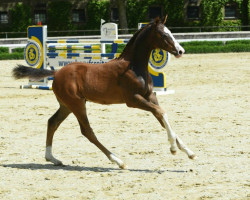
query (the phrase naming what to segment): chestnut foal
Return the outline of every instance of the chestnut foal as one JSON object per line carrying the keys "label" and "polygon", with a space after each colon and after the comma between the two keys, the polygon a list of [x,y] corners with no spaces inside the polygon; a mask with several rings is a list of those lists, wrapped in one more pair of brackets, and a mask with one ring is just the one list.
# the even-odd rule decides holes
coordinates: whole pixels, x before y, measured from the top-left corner
{"label": "chestnut foal", "polygon": [[13,75],[16,79],[29,77],[37,79],[52,76],[54,77],[53,85],[53,90],[60,106],[57,111],[48,121],[45,159],[57,165],[62,165],[62,162],[54,157],[52,153],[52,142],[55,131],[59,126],[67,117],[71,112],[75,115],[79,123],[82,134],[91,142],[97,146],[111,161],[115,163],[121,168],[125,168],[124,162],[111,152],[98,141],[89,123],[86,110],[86,101],[90,101],[102,104],[118,104],[125,103],[129,107],[138,108],[152,113],[166,130],[171,147],[170,148],[171,153],[175,154],[178,148],[187,154],[189,158],[193,159],[195,155],[182,141],[171,128],[167,115],[159,105],[156,96],[153,92],[153,85],[151,77],[148,71],[148,63],[151,51],[156,48],[164,49],[172,54],[176,57],[181,57],[185,51],[175,39],[167,27],[157,18],[151,23],[137,31],[130,40],[124,49],[119,58],[114,59],[107,63],[101,64],[71,63],[57,71],[53,71],[44,69],[39,69],[27,67],[20,65],[13,69]]}

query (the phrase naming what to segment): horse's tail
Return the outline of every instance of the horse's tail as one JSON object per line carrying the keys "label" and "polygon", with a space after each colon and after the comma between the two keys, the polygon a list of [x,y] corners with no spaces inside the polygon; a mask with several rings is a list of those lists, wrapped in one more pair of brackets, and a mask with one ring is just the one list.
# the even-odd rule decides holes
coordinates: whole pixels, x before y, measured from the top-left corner
{"label": "horse's tail", "polygon": [[51,70],[41,69],[33,68],[21,65],[17,65],[12,71],[12,76],[16,79],[28,78],[35,79],[41,79],[47,77],[53,77],[55,75],[56,71]]}

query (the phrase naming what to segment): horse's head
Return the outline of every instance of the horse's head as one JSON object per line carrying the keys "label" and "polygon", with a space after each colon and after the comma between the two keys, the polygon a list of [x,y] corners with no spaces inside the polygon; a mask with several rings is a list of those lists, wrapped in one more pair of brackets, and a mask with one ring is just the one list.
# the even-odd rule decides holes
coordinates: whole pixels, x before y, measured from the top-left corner
{"label": "horse's head", "polygon": [[160,19],[161,18],[156,18],[152,24],[153,31],[152,36],[151,38],[155,41],[151,42],[154,44],[154,48],[158,48],[163,49],[174,55],[174,56],[178,58],[182,56],[185,52],[184,48],[179,44],[173,36],[171,32],[164,24],[166,20],[167,16],[166,17],[163,24]]}

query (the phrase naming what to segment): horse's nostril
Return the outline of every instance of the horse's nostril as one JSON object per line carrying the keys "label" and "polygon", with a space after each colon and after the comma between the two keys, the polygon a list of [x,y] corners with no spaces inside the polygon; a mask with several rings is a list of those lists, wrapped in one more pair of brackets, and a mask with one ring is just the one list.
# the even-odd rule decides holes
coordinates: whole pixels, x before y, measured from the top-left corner
{"label": "horse's nostril", "polygon": [[180,55],[183,54],[183,53],[180,49],[179,52]]}

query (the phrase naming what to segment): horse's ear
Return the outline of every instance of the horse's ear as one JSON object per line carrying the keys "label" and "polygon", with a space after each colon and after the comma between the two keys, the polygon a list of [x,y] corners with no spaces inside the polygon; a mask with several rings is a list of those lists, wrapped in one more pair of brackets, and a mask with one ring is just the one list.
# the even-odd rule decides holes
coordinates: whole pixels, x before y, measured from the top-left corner
{"label": "horse's ear", "polygon": [[163,24],[165,24],[168,16],[168,15],[167,13],[163,22]]}
{"label": "horse's ear", "polygon": [[154,19],[154,23],[157,24],[161,22],[161,20],[159,16]]}

